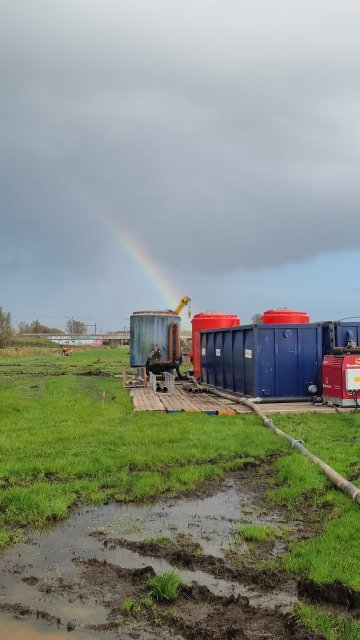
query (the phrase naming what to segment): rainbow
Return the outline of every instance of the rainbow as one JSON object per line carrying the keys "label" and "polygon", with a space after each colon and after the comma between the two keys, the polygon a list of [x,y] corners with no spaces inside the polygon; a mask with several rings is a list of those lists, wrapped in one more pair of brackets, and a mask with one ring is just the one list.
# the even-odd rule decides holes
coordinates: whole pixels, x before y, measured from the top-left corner
{"label": "rainbow", "polygon": [[164,268],[154,257],[125,226],[123,222],[118,220],[115,211],[108,205],[77,189],[77,194],[86,206],[89,213],[109,232],[117,239],[130,258],[141,270],[154,287],[160,294],[168,308],[174,309],[182,296],[170,280],[164,273]]}

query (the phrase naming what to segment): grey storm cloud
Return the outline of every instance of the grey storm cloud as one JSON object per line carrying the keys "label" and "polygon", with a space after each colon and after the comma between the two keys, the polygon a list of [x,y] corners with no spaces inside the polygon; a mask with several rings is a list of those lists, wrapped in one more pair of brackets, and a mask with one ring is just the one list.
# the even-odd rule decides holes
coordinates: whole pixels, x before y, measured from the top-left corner
{"label": "grey storm cloud", "polygon": [[[78,269],[85,267],[94,249],[99,260],[106,252],[106,240],[91,226],[92,214],[85,201],[97,200],[153,253],[180,269],[223,272],[303,262],[325,252],[358,248],[360,131],[360,41],[358,37],[360,6],[354,1],[295,2],[256,0],[182,0],[71,0],[36,0],[15,2],[2,0],[0,6],[2,36],[0,45],[1,225],[1,263],[14,268],[14,237],[20,262],[67,264],[71,259]],[[87,221],[86,245],[76,240]],[[71,225],[73,232],[65,243],[64,234]]]}

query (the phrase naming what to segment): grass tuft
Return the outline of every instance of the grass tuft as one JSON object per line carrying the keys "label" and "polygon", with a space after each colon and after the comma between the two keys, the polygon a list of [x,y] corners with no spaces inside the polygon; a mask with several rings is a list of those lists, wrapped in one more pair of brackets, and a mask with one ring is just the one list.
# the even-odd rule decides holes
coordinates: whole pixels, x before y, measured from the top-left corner
{"label": "grass tuft", "polygon": [[270,525],[264,524],[241,524],[236,529],[236,536],[242,540],[257,542],[263,542],[267,540],[281,536],[280,531],[274,527]]}
{"label": "grass tuft", "polygon": [[128,595],[124,600],[122,604],[121,611],[123,615],[128,617],[137,613],[137,607],[136,603],[132,597]]}
{"label": "grass tuft", "polygon": [[151,595],[157,599],[173,601],[178,597],[181,587],[185,584],[179,575],[174,571],[169,571],[152,577],[147,581],[147,585],[151,590]]}

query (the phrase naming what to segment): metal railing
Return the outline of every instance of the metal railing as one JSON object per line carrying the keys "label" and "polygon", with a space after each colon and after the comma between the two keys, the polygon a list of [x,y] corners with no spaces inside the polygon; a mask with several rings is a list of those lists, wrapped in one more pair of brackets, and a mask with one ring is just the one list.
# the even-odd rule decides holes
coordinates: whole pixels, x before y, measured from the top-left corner
{"label": "metal railing", "polygon": [[157,382],[156,377],[152,372],[149,372],[149,386],[154,393],[158,392],[156,390],[156,388]]}
{"label": "metal railing", "polygon": [[165,380],[165,384],[168,390],[168,392],[169,394],[173,394],[175,390],[175,377],[173,374],[166,372],[165,372],[164,376]]}
{"label": "metal railing", "polygon": [[175,376],[165,371],[164,378],[164,382],[159,381],[153,373],[149,371],[149,387],[155,394],[160,393],[174,394],[175,388]]}

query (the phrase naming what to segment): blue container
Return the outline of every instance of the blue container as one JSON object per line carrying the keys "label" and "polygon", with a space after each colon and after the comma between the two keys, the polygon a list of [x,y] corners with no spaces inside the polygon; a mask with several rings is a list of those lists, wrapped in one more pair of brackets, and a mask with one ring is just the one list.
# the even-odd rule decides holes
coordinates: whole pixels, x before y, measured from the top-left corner
{"label": "blue container", "polygon": [[317,384],[322,360],[322,328],[320,324],[306,324],[292,325],[249,325],[201,332],[201,380],[205,384],[243,396],[258,397],[265,399],[301,399],[310,397],[308,387],[312,384]]}
{"label": "blue container", "polygon": [[[170,311],[139,311],[132,314],[130,318],[130,367],[145,367],[149,359],[149,354],[157,347],[159,351],[158,360],[159,366],[155,367],[157,371],[173,369],[178,364],[175,360],[174,353],[180,354],[180,325],[181,321],[180,316]],[[170,339],[170,331],[175,324],[177,328]]]}
{"label": "blue container", "polygon": [[329,355],[334,347],[346,347],[349,341],[354,341],[360,347],[360,322],[352,322],[337,321],[335,322],[322,322],[323,342],[323,354]]}

